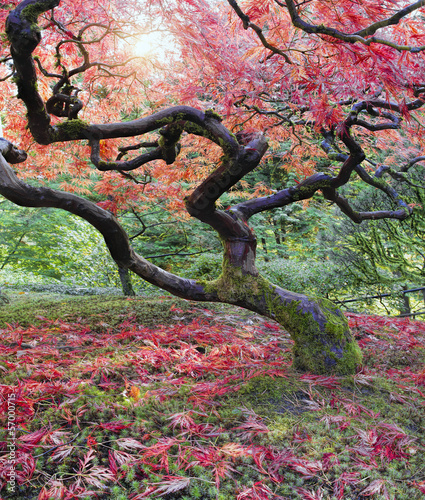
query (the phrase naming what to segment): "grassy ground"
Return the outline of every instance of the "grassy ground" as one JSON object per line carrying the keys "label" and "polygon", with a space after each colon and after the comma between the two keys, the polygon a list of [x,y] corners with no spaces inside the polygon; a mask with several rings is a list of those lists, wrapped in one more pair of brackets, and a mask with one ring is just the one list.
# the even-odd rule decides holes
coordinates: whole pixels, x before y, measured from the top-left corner
{"label": "grassy ground", "polygon": [[245,311],[227,306],[195,304],[173,298],[67,297],[53,295],[11,294],[10,303],[0,307],[0,488],[0,499],[54,499],[87,498],[139,500],[143,498],[244,500],[267,499],[345,500],[378,499],[417,500],[425,498],[424,418],[425,414],[425,323],[373,316],[349,315],[350,324],[364,352],[363,370],[352,377],[327,377],[295,372],[291,366],[291,339],[276,324]]}

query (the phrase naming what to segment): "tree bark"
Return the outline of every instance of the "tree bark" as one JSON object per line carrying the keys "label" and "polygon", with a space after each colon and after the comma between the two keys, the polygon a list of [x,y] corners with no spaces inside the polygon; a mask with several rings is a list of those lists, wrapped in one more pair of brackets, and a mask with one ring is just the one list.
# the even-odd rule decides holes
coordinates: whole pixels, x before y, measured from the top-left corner
{"label": "tree bark", "polygon": [[308,371],[319,374],[335,373],[341,375],[354,373],[361,364],[362,357],[361,352],[350,331],[347,320],[339,309],[330,301],[326,299],[316,298],[287,291],[270,282],[262,276],[244,275],[238,268],[230,267],[220,277],[216,283],[209,284],[211,290],[216,289],[219,297],[224,302],[246,308],[276,321],[282,325],[285,330],[289,332],[294,343],[293,351],[295,368],[301,371]]}
{"label": "tree bark", "polygon": [[[200,219],[218,229],[224,249],[222,272],[217,280],[205,282],[182,278],[163,270],[136,254],[130,246],[127,235],[113,215],[89,201],[72,194],[45,188],[35,188],[19,180],[6,160],[16,162],[25,160],[25,153],[15,148],[7,141],[0,139],[0,195],[21,206],[56,207],[82,217],[100,231],[114,260],[121,269],[131,270],[147,281],[177,296],[190,300],[228,303],[248,309],[277,321],[288,331],[294,341],[294,368],[320,374],[353,374],[361,362],[361,353],[349,329],[347,321],[335,305],[325,299],[318,299],[287,291],[263,278],[255,267],[256,247],[256,238],[243,217],[238,211],[196,211]],[[195,198],[199,206],[204,204],[199,191]],[[187,201],[189,212],[193,210],[190,197]]]}
{"label": "tree bark", "polygon": [[122,267],[118,267],[118,271],[120,280],[121,282],[123,294],[126,296],[135,296],[136,294],[134,290],[132,285],[131,278],[128,268]]}

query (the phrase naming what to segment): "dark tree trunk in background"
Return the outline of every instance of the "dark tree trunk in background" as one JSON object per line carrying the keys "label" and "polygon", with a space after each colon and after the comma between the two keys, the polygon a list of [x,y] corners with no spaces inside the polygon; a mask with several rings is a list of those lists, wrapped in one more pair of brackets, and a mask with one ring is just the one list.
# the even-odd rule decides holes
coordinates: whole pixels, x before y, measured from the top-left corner
{"label": "dark tree trunk in background", "polygon": [[126,296],[135,296],[136,294],[132,286],[131,277],[128,268],[120,267],[118,267],[118,271],[122,287],[123,294]]}
{"label": "dark tree trunk in background", "polygon": [[[410,304],[410,300],[407,293],[402,293],[402,299],[403,307],[401,311],[400,310],[401,315],[409,315],[411,312]],[[408,288],[405,284],[403,287],[403,290],[408,290]]]}

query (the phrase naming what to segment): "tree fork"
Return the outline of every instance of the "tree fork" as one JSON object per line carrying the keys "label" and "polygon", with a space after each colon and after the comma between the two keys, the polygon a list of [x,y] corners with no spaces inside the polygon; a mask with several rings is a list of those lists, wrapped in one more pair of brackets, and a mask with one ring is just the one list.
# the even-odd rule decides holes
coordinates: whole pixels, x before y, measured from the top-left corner
{"label": "tree fork", "polygon": [[272,283],[261,275],[255,265],[256,238],[251,231],[247,234],[248,226],[240,222],[241,232],[239,236],[222,238],[224,250],[222,272],[218,279],[212,282],[205,283],[206,290],[217,295],[220,301],[245,308],[276,321],[288,332],[295,343],[293,350],[295,368],[301,371],[309,371],[319,374],[335,373],[340,375],[353,374],[361,366],[362,354],[350,330],[347,320],[341,311],[330,300],[295,293],[285,290]]}
{"label": "tree fork", "polygon": [[[340,310],[329,300],[294,293],[283,289],[261,276],[255,265],[257,239],[246,221],[254,212],[244,211],[244,203],[225,211],[212,210],[208,207],[203,210],[193,210],[192,215],[214,228],[220,235],[224,249],[222,271],[218,279],[212,282],[205,283],[206,290],[217,295],[220,301],[246,308],[276,321],[288,331],[295,343],[293,351],[295,368],[320,374],[330,373],[343,374],[353,374],[361,364],[362,357],[361,352],[349,328],[348,322]],[[314,181],[312,190],[319,188]],[[198,201],[203,199],[199,190]],[[187,202],[190,210],[191,197]]]}
{"label": "tree fork", "polygon": [[185,299],[199,301],[223,302],[242,307],[275,320],[287,330],[295,342],[294,351],[294,367],[320,374],[329,373],[345,374],[354,373],[361,360],[361,353],[349,330],[347,322],[343,315],[329,300],[312,298],[284,290],[262,277],[255,266],[256,238],[246,223],[234,214],[216,211],[208,216],[211,226],[219,225],[218,221],[228,221],[222,227],[221,233],[224,250],[222,274],[216,281],[204,282],[181,278],[165,271],[142,258],[131,249],[127,236],[112,214],[89,201],[74,195],[46,188],[35,188],[19,180],[7,161],[15,164],[26,160],[26,154],[14,147],[8,141],[0,139],[0,194],[11,201],[23,206],[39,206],[61,208],[83,218],[100,231],[117,265],[131,270],[147,281]]}

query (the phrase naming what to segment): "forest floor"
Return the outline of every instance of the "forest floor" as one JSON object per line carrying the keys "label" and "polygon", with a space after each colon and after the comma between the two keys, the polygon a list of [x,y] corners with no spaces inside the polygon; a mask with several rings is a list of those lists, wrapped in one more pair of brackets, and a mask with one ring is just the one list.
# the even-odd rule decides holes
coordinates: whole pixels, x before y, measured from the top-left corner
{"label": "forest floor", "polygon": [[346,314],[364,355],[364,366],[355,376],[320,376],[294,371],[291,366],[291,339],[277,324],[241,309],[222,305],[196,304],[174,298],[70,297],[35,294],[15,294],[0,310],[0,499],[58,499],[85,498],[136,500],[145,498],[223,500],[353,500],[372,499],[417,500],[425,498],[425,322],[397,318]]}

